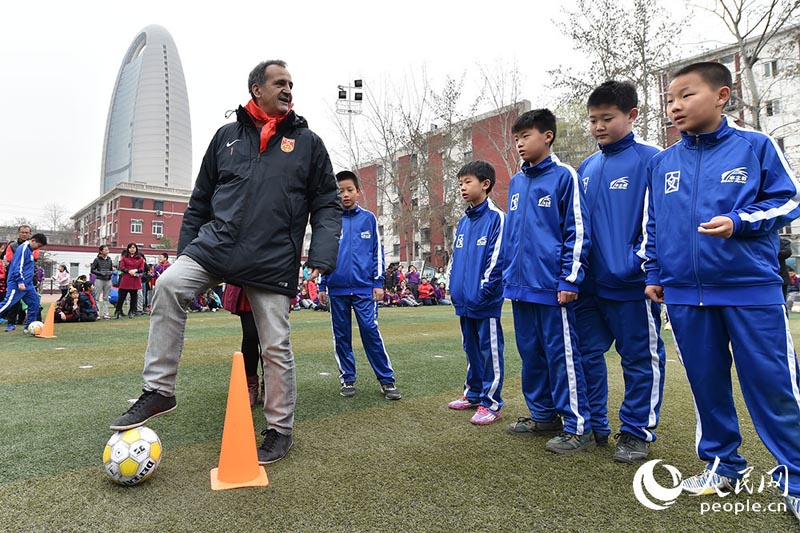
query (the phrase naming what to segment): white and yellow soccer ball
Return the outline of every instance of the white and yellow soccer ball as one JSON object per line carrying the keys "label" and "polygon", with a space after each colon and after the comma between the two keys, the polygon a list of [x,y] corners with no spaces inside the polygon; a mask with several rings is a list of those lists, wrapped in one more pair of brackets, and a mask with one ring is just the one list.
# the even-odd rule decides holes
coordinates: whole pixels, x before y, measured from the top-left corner
{"label": "white and yellow soccer ball", "polygon": [[105,470],[111,479],[122,485],[135,485],[149,478],[159,465],[162,455],[162,447],[160,439],[154,431],[146,427],[142,426],[137,428],[118,432],[111,436],[104,449],[103,460]]}
{"label": "white and yellow soccer ball", "polygon": [[29,324],[27,328],[28,333],[34,335],[38,335],[43,331],[44,325],[41,321],[34,321]]}

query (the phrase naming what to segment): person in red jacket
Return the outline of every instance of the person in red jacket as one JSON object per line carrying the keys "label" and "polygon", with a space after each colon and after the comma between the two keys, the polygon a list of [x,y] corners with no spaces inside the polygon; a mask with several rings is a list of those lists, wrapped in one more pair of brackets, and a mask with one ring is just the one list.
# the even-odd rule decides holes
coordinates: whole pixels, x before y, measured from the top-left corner
{"label": "person in red jacket", "polygon": [[427,279],[428,278],[423,277],[420,284],[418,288],[419,300],[423,305],[434,305],[435,303],[433,298],[434,294],[434,289]]}
{"label": "person in red jacket", "polygon": [[115,320],[123,316],[122,307],[127,295],[130,295],[130,300],[128,318],[133,319],[136,313],[137,299],[137,291],[141,289],[141,276],[145,269],[145,262],[143,257],[139,252],[136,243],[130,243],[122,253],[119,265],[121,272],[119,288],[116,307]]}

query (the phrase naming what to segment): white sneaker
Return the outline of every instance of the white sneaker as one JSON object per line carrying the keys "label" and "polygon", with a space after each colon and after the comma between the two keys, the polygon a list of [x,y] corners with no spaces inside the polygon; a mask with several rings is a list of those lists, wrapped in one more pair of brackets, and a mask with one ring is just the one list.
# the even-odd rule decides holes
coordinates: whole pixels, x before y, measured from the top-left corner
{"label": "white sneaker", "polygon": [[709,495],[717,493],[718,490],[722,491],[731,492],[734,490],[735,480],[721,475],[706,469],[702,473],[688,478],[682,481],[681,486],[684,491],[696,496],[703,495]]}
{"label": "white sneaker", "polygon": [[800,497],[788,495],[784,499],[787,507],[798,520],[800,520]]}

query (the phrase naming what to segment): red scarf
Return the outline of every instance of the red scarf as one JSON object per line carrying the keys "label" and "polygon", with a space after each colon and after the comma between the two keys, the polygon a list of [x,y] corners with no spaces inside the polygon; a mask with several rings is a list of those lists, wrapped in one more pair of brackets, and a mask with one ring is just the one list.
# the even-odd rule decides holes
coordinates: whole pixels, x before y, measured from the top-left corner
{"label": "red scarf", "polygon": [[[279,125],[286,117],[289,113],[276,117],[270,117],[251,99],[245,107],[246,110],[255,121],[264,123],[260,132],[260,146],[259,153],[264,152],[268,142],[275,133]],[[293,103],[288,110],[291,111]]]}

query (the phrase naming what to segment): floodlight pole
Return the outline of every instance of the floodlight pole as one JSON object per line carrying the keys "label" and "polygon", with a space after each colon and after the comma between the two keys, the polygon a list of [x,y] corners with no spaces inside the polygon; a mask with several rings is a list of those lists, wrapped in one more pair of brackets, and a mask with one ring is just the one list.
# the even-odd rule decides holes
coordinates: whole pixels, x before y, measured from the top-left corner
{"label": "floodlight pole", "polygon": [[362,113],[362,104],[364,91],[363,80],[355,79],[352,85],[338,85],[338,97],[336,105],[336,112],[347,116],[348,122],[348,145],[350,153],[350,162],[351,170],[355,170],[355,160],[353,146],[353,115],[357,115]]}

